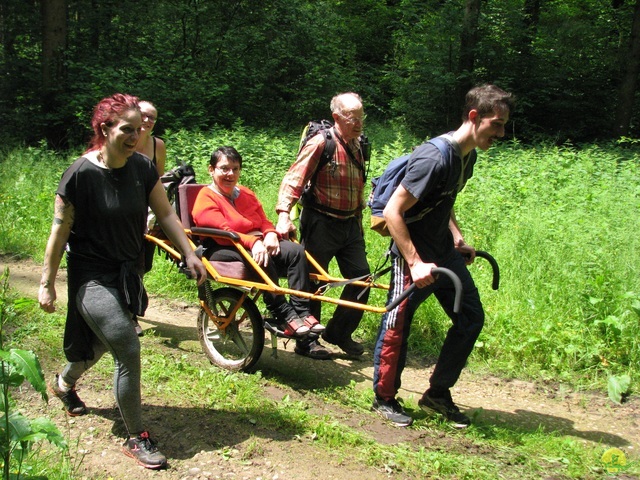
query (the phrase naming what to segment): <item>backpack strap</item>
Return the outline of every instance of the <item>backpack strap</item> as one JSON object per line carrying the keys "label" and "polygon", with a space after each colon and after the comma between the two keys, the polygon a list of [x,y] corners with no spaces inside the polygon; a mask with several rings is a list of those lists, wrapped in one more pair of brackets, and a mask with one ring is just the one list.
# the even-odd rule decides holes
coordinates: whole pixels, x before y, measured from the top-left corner
{"label": "backpack strap", "polygon": [[[438,148],[443,157],[452,157],[456,150],[454,145],[458,144],[450,134],[444,134],[428,141]],[[457,192],[459,193],[464,186],[464,175],[470,158],[470,154],[465,157],[461,157],[462,162],[460,176],[458,182],[458,187]]]}
{"label": "backpack strap", "polygon": [[336,143],[332,133],[330,129],[322,130],[321,132],[325,139],[325,145],[318,164],[311,181],[312,185],[314,185],[318,174],[320,170],[321,170],[332,161],[336,148]]}
{"label": "backpack strap", "polygon": [[363,158],[363,164],[360,164],[355,157],[355,156],[351,150],[348,146],[340,136],[336,135],[338,140],[344,149],[347,155],[356,168],[363,174],[363,180],[366,184],[366,178],[367,174],[365,170],[364,161],[364,154],[362,151],[361,138],[358,139],[361,151],[361,154]]}
{"label": "backpack strap", "polygon": [[[427,141],[436,147],[443,157],[449,157],[454,155],[453,136],[446,134],[433,138]],[[425,208],[417,214],[411,217],[405,217],[405,224],[413,223],[421,219],[439,205],[443,200],[439,199],[434,206]],[[464,165],[460,177],[459,186],[464,176]]]}
{"label": "backpack strap", "polygon": [[447,157],[453,155],[454,150],[453,145],[453,137],[447,134],[430,139],[428,142],[435,146],[439,151],[443,157]]}
{"label": "backpack strap", "polygon": [[350,149],[345,145],[343,140],[336,134],[332,132],[332,129],[323,129],[317,134],[323,134],[325,141],[325,145],[316,169],[308,184],[305,188],[301,197],[303,206],[307,205],[321,212],[342,216],[350,216],[360,211],[360,208],[348,211],[334,209],[317,203],[314,198],[312,192],[316,185],[317,177],[320,171],[333,160],[336,148],[336,140],[340,142],[345,149],[350,160],[360,170],[366,182],[366,173],[364,165],[358,163]]}
{"label": "backpack strap", "polygon": [[323,135],[325,139],[325,145],[321,154],[321,156],[313,175],[309,181],[310,185],[308,189],[305,189],[305,193],[310,193],[313,188],[315,188],[316,183],[318,174],[324,167],[330,163],[333,158],[334,152],[335,154],[336,144],[331,131],[327,129],[328,130],[323,130],[317,133]]}
{"label": "backpack strap", "polygon": [[362,143],[366,141],[368,156],[370,156],[370,144],[367,137],[363,136],[359,139],[363,158],[363,164],[359,163],[352,152],[344,142],[337,134],[333,134],[329,128],[318,132],[324,135],[325,141],[325,145],[318,165],[310,181],[312,187],[314,186],[319,172],[332,161],[336,148],[336,139],[342,145],[351,161],[361,172],[363,176],[363,180],[366,182],[367,173],[364,164],[369,159],[365,156],[367,153],[362,147]]}

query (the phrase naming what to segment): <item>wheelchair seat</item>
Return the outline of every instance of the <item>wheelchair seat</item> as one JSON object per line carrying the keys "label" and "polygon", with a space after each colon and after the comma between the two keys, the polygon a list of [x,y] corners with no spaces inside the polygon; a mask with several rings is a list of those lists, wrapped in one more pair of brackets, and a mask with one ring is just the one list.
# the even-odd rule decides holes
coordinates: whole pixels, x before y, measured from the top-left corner
{"label": "wheelchair seat", "polygon": [[[207,188],[207,185],[201,184],[181,184],[178,188],[178,193],[176,209],[184,228],[193,232],[193,239],[196,244],[201,243],[203,238],[229,238],[233,240],[239,239],[235,233],[218,229],[206,228],[201,228],[196,226],[191,213],[198,194],[202,188]],[[215,261],[210,261],[212,265],[219,274],[226,277],[244,280],[251,280],[256,278],[256,273],[242,261]],[[232,246],[229,248],[236,248]]]}

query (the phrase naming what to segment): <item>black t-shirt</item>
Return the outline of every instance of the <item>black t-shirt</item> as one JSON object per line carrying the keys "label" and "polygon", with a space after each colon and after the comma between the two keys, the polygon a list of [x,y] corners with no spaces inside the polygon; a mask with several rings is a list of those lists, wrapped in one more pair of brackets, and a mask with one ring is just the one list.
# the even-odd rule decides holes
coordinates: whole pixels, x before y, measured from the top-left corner
{"label": "black t-shirt", "polygon": [[138,153],[134,153],[122,168],[109,170],[101,168],[84,157],[77,159],[63,174],[57,193],[67,199],[74,206],[75,214],[73,227],[68,241],[70,252],[79,254],[88,259],[94,259],[101,263],[116,264],[137,260],[142,250],[150,193],[157,182],[158,176],[156,169],[148,160]]}
{"label": "black t-shirt", "polygon": [[[452,155],[443,156],[436,146],[427,142],[415,149],[410,158],[401,184],[411,195],[418,199],[417,203],[405,213],[405,219],[420,214],[424,214],[421,219],[407,224],[411,239],[423,261],[437,264],[447,259],[454,252],[453,238],[449,228],[449,221],[457,194],[464,186],[473,173],[473,169],[477,156],[475,149],[465,158],[465,172],[461,177],[463,162],[455,148]],[[432,208],[427,213],[423,213],[427,208]]]}

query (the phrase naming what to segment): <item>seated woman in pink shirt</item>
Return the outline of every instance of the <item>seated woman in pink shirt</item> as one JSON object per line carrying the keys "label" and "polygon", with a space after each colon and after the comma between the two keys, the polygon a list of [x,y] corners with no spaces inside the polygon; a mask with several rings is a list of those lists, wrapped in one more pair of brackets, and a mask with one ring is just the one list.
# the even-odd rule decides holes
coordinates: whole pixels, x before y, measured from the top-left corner
{"label": "seated woman in pink shirt", "polygon": [[[208,169],[213,182],[207,187],[200,190],[192,210],[193,219],[197,226],[217,228],[237,233],[243,246],[251,252],[253,258],[277,285],[281,276],[287,276],[290,289],[310,292],[309,268],[303,246],[280,238],[273,225],[268,219],[260,202],[251,190],[238,184],[242,166],[242,158],[235,148],[227,146],[219,148],[213,152]],[[268,309],[276,320],[287,325],[285,333],[295,336],[304,336],[311,332],[320,334],[325,328],[309,313],[309,299],[291,295],[288,301],[285,296],[264,291],[263,297]],[[228,261],[243,261],[242,256],[230,242],[221,239],[206,245],[206,254],[211,260]]]}

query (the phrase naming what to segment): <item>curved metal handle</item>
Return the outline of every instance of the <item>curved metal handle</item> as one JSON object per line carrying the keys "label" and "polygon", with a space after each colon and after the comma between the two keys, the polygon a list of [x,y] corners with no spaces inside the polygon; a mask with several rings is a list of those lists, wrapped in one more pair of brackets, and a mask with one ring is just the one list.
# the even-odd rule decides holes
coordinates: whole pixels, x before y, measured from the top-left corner
{"label": "curved metal handle", "polygon": [[[459,312],[462,298],[462,284],[458,276],[452,271],[446,268],[436,267],[431,270],[432,275],[435,274],[444,274],[448,276],[454,284],[455,292],[455,297],[453,310],[455,314]],[[416,283],[412,283],[409,287],[402,292],[395,300],[384,308],[387,312],[392,310],[397,307],[400,303],[410,295],[416,287]]]}
{"label": "curved metal handle", "polygon": [[493,290],[498,290],[499,286],[500,278],[499,266],[495,258],[488,253],[484,251],[476,250],[476,256],[486,259],[490,264],[492,268],[493,272],[493,276],[492,285]]}

